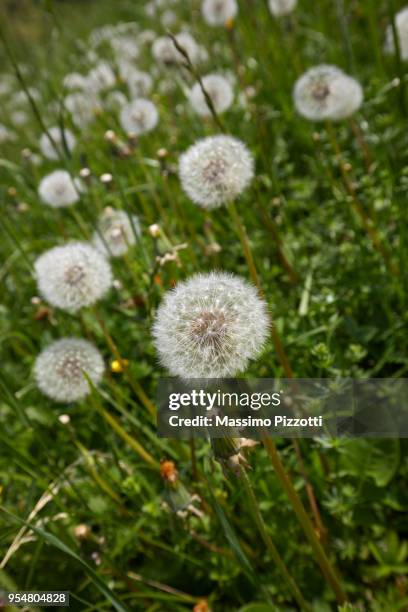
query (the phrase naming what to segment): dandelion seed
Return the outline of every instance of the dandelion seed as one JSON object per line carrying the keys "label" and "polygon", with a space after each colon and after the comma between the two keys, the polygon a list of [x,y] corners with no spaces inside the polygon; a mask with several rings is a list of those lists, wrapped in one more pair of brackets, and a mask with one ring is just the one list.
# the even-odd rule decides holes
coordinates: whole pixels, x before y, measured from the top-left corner
{"label": "dandelion seed", "polygon": [[[38,387],[44,395],[58,402],[72,402],[82,399],[88,395],[90,391],[87,375],[94,385],[98,385],[103,377],[104,365],[102,357],[97,348],[87,341],[76,338],[64,338],[54,342],[44,349],[37,357],[34,368],[34,374]],[[69,420],[64,419],[63,424],[67,424]]]}
{"label": "dandelion seed", "polygon": [[250,183],[254,175],[254,162],[251,154],[244,144],[239,140],[229,136],[220,135],[200,140],[192,146],[180,157],[179,166],[179,175],[183,189],[193,202],[204,208],[212,209],[228,203],[236,199]]}
{"label": "dandelion seed", "polygon": [[186,281],[178,284],[175,289],[167,293],[157,312],[153,330],[156,348],[162,364],[172,375],[184,378],[210,378],[229,377],[245,370],[250,359],[255,358],[261,351],[268,335],[269,323],[266,304],[259,296],[254,287],[239,277],[224,273],[213,272],[209,274],[197,274]]}
{"label": "dandelion seed", "polygon": [[[72,132],[67,128],[62,131],[60,127],[55,126],[48,129],[49,135],[45,133],[41,136],[39,144],[41,152],[47,159],[54,160],[58,160],[63,154],[65,147],[70,153],[74,148],[76,143],[76,139]],[[60,153],[59,155],[55,149],[55,145]],[[49,134],[51,136],[50,140]]]}
{"label": "dandelion seed", "polygon": [[148,132],[154,129],[158,122],[158,112],[156,107],[150,100],[139,98],[127,104],[121,109],[120,116],[120,122],[123,129],[129,134],[137,136]]}
{"label": "dandelion seed", "polygon": [[[227,79],[220,75],[214,74],[210,74],[202,78],[203,85],[213,104],[215,111],[220,114],[226,111],[231,105],[233,101],[233,91],[230,83]],[[211,111],[208,105],[199,83],[195,83],[190,93],[189,98],[191,104],[196,113],[205,117],[211,116]]]}
{"label": "dandelion seed", "polygon": [[104,101],[104,105],[107,109],[116,111],[121,109],[128,101],[127,97],[123,93],[119,91],[110,91]]}
{"label": "dandelion seed", "polygon": [[112,275],[110,266],[106,258],[91,245],[85,242],[75,242],[62,246],[53,248],[47,251],[36,260],[34,267],[39,291],[44,300],[51,305],[71,313],[75,313],[83,307],[94,304],[107,293],[112,284]]}
{"label": "dandelion seed", "polygon": [[204,0],[202,4],[202,14],[204,19],[209,25],[214,26],[224,25],[228,21],[233,19],[236,15],[238,11],[238,6],[236,0]]}
{"label": "dandelion seed", "polygon": [[79,183],[74,182],[69,173],[64,170],[55,170],[43,178],[40,183],[38,188],[38,192],[43,202],[52,207],[57,208],[70,206],[79,200]]}
{"label": "dandelion seed", "polygon": [[136,243],[136,237],[139,237],[141,233],[139,219],[134,215],[130,218],[125,211],[106,208],[98,221],[98,231],[93,234],[93,243],[96,249],[106,256],[118,257],[126,253],[130,247]]}
{"label": "dandelion seed", "polygon": [[270,11],[274,16],[278,17],[287,15],[291,13],[295,9],[297,4],[297,0],[270,0],[268,1]]}
{"label": "dandelion seed", "polygon": [[335,66],[327,65],[319,65],[308,70],[297,80],[294,89],[294,100],[296,108],[299,114],[312,121],[337,120],[347,118],[359,109],[363,100],[363,94],[361,86],[358,81],[347,75]]}

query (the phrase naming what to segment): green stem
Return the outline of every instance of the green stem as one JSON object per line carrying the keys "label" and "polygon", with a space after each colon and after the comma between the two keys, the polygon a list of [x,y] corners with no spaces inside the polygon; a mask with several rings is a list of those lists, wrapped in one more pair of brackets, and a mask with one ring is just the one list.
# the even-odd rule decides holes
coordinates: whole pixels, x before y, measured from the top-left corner
{"label": "green stem", "polygon": [[280,459],[278,452],[274,443],[270,438],[263,437],[262,441],[267,452],[270,458],[276,474],[282,484],[307,538],[311,545],[318,564],[327,583],[333,591],[339,604],[345,603],[347,597],[337,575],[328,558],[314,530],[313,526],[300,498],[297,493]]}
{"label": "green stem", "polygon": [[240,472],[243,484],[249,501],[249,505],[261,536],[274,562],[284,577],[292,594],[302,610],[310,612],[312,611],[312,607],[307,603],[281,557],[269,534],[259,509],[256,497],[249,479],[244,468],[241,468]]}

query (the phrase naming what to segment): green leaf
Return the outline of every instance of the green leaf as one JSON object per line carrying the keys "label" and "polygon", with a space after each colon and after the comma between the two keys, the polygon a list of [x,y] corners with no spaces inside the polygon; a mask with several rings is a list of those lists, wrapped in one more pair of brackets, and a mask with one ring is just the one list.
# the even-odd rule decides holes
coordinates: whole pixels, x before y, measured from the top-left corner
{"label": "green leaf", "polygon": [[359,439],[345,442],[339,448],[342,458],[343,467],[348,474],[362,478],[372,478],[379,487],[387,486],[395,474],[399,464],[400,458],[400,445],[398,439]]}

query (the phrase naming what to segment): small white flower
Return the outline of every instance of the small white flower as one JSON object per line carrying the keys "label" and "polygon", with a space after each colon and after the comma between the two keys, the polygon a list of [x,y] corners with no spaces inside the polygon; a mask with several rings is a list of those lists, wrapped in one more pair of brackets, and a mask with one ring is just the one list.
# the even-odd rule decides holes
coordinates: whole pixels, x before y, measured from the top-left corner
{"label": "small white flower", "polygon": [[233,19],[236,15],[238,11],[238,6],[236,0],[204,0],[202,4],[202,14],[205,20],[209,25],[214,26],[224,25],[229,20]]}
{"label": "small white flower", "polygon": [[52,248],[41,255],[36,261],[34,267],[39,291],[44,299],[51,305],[71,313],[77,312],[80,308],[94,304],[106,294],[112,284],[112,275],[110,265],[106,258],[91,245],[84,242],[74,242],[63,246]]}
{"label": "small white flower", "polygon": [[64,338],[49,344],[38,356],[35,362],[34,371],[36,382],[41,392],[57,402],[72,402],[82,399],[88,395],[91,390],[86,375],[95,386],[99,384],[104,372],[104,363],[101,355],[96,347],[86,340],[75,338]]}
{"label": "small white flower", "polygon": [[[210,74],[202,78],[203,85],[212,102],[216,112],[220,114],[227,110],[231,105],[233,101],[233,91],[230,82],[222,76],[217,74]],[[200,84],[196,83],[193,87],[190,93],[189,98],[191,104],[196,113],[203,117],[211,116],[211,112],[201,88]]]}
{"label": "small white flower", "polygon": [[150,100],[139,98],[123,106],[120,113],[120,122],[123,129],[129,134],[135,135],[137,136],[148,132],[154,129],[158,122],[158,112],[156,107]]}
{"label": "small white flower", "polygon": [[363,100],[363,94],[361,86],[358,81],[347,75],[336,66],[328,65],[320,65],[307,70],[296,82],[293,95],[296,108],[299,114],[312,121],[337,120],[347,118],[359,109]]}
{"label": "small white flower", "polygon": [[229,136],[221,135],[202,139],[192,146],[179,158],[179,175],[183,189],[193,202],[205,208],[212,209],[235,200],[244,190],[248,186],[254,175],[254,163],[252,155],[243,143],[239,140]]}
{"label": "small white flower", "polygon": [[214,272],[209,274],[197,274],[186,281],[178,284],[175,289],[166,294],[157,312],[153,330],[156,348],[162,364],[172,375],[184,378],[208,378],[231,377],[245,370],[250,359],[255,358],[261,351],[267,338],[269,329],[269,320],[266,303],[259,297],[255,288],[242,278],[225,273]]}
{"label": "small white flower", "polygon": [[[404,61],[408,59],[408,5],[398,12],[395,17],[395,24],[397,33],[401,56]],[[392,26],[390,25],[386,28],[385,51],[390,54],[395,53],[395,47]]]}
{"label": "small white flower", "polygon": [[100,217],[97,224],[98,231],[93,234],[93,243],[96,249],[106,256],[118,257],[126,253],[130,247],[136,243],[136,238],[139,237],[141,232],[138,218],[135,216],[130,217],[125,211],[106,208]]}
{"label": "small white flower", "polygon": [[273,15],[278,17],[287,15],[291,13],[295,9],[297,4],[297,0],[269,0],[269,7],[270,11]]}
{"label": "small white flower", "polygon": [[[57,125],[48,129],[49,135],[45,133],[41,136],[39,144],[41,151],[46,158],[52,160],[58,160],[59,158],[64,156],[64,151],[65,147],[70,153],[74,149],[76,142],[76,138],[70,130],[66,128],[62,130]],[[56,152],[54,145],[55,145],[58,150]],[[50,134],[51,140],[49,137]]]}
{"label": "small white flower", "polygon": [[38,192],[43,202],[52,207],[57,208],[69,206],[75,203],[79,200],[79,185],[75,183],[68,172],[64,170],[55,170],[43,178],[40,183],[38,188]]}

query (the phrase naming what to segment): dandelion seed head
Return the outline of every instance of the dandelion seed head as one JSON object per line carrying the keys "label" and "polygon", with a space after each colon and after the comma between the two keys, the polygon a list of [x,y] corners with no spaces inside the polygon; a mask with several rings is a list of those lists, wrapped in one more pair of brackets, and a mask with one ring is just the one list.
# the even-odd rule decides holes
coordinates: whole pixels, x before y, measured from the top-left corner
{"label": "dandelion seed head", "polygon": [[115,74],[110,66],[106,63],[102,62],[89,71],[87,78],[88,82],[88,87],[96,94],[109,88],[114,86],[116,82],[116,78]]}
{"label": "dandelion seed head", "polygon": [[[153,58],[160,63],[169,64],[181,63],[186,60],[176,47],[172,40],[168,35],[163,37],[159,37],[153,42],[152,49]],[[180,32],[175,37],[178,43],[187,53],[191,62],[194,64],[200,61],[200,48],[192,36],[187,32]]]}
{"label": "dandelion seed head", "polygon": [[86,93],[79,91],[67,95],[64,100],[65,109],[71,114],[72,122],[79,128],[84,128],[93,120],[95,113],[100,107],[99,101],[92,91]]}
{"label": "dandelion seed head", "polygon": [[[34,374],[37,385],[44,395],[58,402],[73,402],[84,398],[90,391],[89,383],[84,374],[88,376],[94,385],[98,385],[102,378],[104,370],[104,365],[102,357],[97,348],[89,342],[79,338],[64,338],[50,344],[37,357],[34,368]],[[66,424],[69,420],[64,419],[63,423]]]}
{"label": "dandelion seed head", "polygon": [[202,4],[202,15],[207,24],[214,26],[224,25],[229,20],[233,19],[236,15],[238,11],[238,6],[236,0],[204,0]]}
{"label": "dandelion seed head", "polygon": [[12,142],[16,140],[17,139],[16,134],[9,129],[9,128],[2,124],[0,124],[0,144],[8,142]]}
{"label": "dandelion seed head", "polygon": [[135,98],[145,97],[151,93],[153,86],[153,80],[150,74],[146,72],[134,69],[127,72],[124,76],[128,86],[130,94]]}
{"label": "dandelion seed head", "polygon": [[129,134],[137,136],[148,132],[154,129],[158,122],[158,112],[156,107],[150,100],[139,98],[123,106],[120,113],[120,122],[123,129]]}
{"label": "dandelion seed head", "polygon": [[109,263],[105,257],[90,244],[83,242],[74,242],[61,246],[52,248],[41,255],[36,261],[34,267],[39,291],[42,297],[51,305],[71,313],[75,313],[83,307],[94,304],[106,294],[112,284],[112,275]]}
{"label": "dandelion seed head", "polygon": [[136,243],[136,237],[139,237],[141,233],[139,219],[134,215],[130,218],[128,214],[122,210],[117,210],[107,207],[98,220],[98,231],[93,234],[93,243],[96,249],[106,256],[118,257],[126,253],[130,247]]}
{"label": "dandelion seed head", "polygon": [[213,209],[230,202],[237,198],[249,184],[254,175],[254,163],[252,155],[244,144],[239,140],[229,136],[220,135],[202,139],[189,148],[180,158],[179,165],[179,175],[183,189],[193,202],[204,208]]}
{"label": "dandelion seed head", "polygon": [[[408,59],[408,6],[398,12],[395,17],[395,23],[398,40],[400,49],[401,57],[404,61]],[[385,49],[386,53],[391,54],[395,53],[395,46],[392,26],[390,25],[386,28],[385,45]]]}
{"label": "dandelion seed head", "polygon": [[297,4],[297,0],[270,0],[268,1],[270,11],[274,16],[278,17],[287,15],[291,13],[295,9]]}
{"label": "dandelion seed head", "polygon": [[78,189],[79,185],[75,183],[68,172],[64,170],[55,170],[43,178],[40,182],[38,189],[39,195],[43,202],[52,207],[57,208],[71,206],[79,200]]}
{"label": "dandelion seed head", "polygon": [[[221,75],[215,74],[209,74],[202,78],[203,85],[211,100],[217,113],[220,114],[227,110],[231,105],[233,101],[233,90],[229,81]],[[204,117],[211,116],[211,112],[201,88],[200,84],[196,83],[193,87],[190,93],[189,98],[191,105],[197,114]]]}
{"label": "dandelion seed head", "polygon": [[86,77],[78,73],[70,73],[64,76],[63,85],[66,89],[71,90],[86,90],[87,88],[88,82]]}
{"label": "dandelion seed head", "polygon": [[[68,129],[61,130],[59,126],[54,126],[48,129],[49,135],[47,133],[43,133],[39,142],[40,150],[45,157],[50,160],[57,160],[63,155],[65,147],[70,153],[74,148],[76,143],[76,139],[73,133]],[[60,153],[60,156],[56,150],[55,151],[54,143]],[[51,138],[50,140],[49,134]]]}
{"label": "dandelion seed head", "polygon": [[308,70],[297,80],[294,89],[294,100],[296,108],[299,114],[312,121],[339,120],[351,116],[361,106],[363,99],[363,94],[361,86],[357,80],[347,75],[335,66],[327,65],[319,65]]}
{"label": "dandelion seed head", "polygon": [[166,294],[158,310],[153,328],[154,341],[161,363],[172,375],[184,378],[216,378],[233,376],[245,370],[249,361],[260,353],[268,336],[269,322],[266,304],[259,296],[255,288],[240,277],[221,272],[214,272],[207,274],[198,274],[179,284]]}

